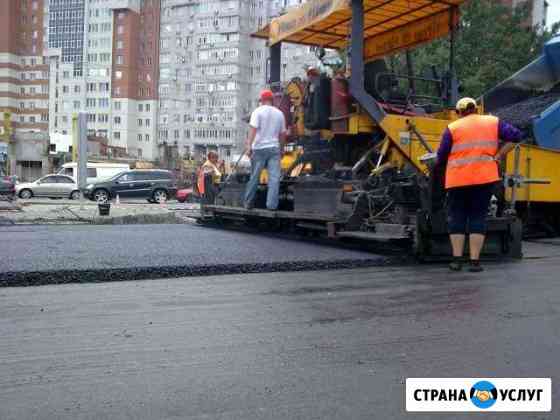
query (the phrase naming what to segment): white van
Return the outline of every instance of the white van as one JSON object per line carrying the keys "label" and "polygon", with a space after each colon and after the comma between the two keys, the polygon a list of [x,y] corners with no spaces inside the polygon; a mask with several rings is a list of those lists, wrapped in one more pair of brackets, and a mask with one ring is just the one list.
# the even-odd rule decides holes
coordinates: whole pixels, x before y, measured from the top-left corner
{"label": "white van", "polygon": [[[121,172],[130,170],[130,166],[128,164],[112,163],[101,163],[87,162],[87,183],[93,183],[107,179]],[[70,176],[77,180],[77,162],[71,162],[63,165],[57,173]]]}

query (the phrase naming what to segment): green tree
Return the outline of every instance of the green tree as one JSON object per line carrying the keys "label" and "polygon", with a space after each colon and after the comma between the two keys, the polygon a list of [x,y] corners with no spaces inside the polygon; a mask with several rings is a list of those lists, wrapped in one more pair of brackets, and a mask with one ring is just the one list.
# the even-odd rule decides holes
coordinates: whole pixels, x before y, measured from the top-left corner
{"label": "green tree", "polygon": [[[536,27],[528,27],[526,23],[529,15],[529,9],[527,4],[517,7],[513,12],[496,1],[484,0],[472,0],[465,3],[461,11],[461,20],[456,36],[456,47],[455,70],[463,88],[463,95],[478,97],[491,88],[529,63],[542,53],[543,46],[559,29],[558,24],[550,30]],[[416,49],[413,53],[416,70],[427,69],[433,64],[441,71],[448,68],[450,44],[446,38]],[[398,64],[398,69],[404,72],[404,53],[392,60]]]}

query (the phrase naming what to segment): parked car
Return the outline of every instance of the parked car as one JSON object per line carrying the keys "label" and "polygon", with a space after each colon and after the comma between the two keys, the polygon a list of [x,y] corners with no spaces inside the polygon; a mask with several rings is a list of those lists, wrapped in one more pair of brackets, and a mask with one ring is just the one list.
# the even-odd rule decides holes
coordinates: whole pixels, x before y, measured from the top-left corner
{"label": "parked car", "polygon": [[180,203],[194,203],[199,202],[199,197],[192,188],[188,188],[186,189],[182,189],[177,191],[176,198]]}
{"label": "parked car", "polygon": [[176,195],[177,189],[176,182],[172,172],[165,170],[129,170],[116,175],[109,180],[90,184],[86,187],[85,194],[89,199],[100,202],[105,202],[115,198],[117,195],[121,198],[144,198],[151,202],[164,202]]}
{"label": "parked car", "polygon": [[[112,163],[107,163],[87,162],[87,183],[94,183],[106,180],[124,171],[130,170],[130,166],[128,164]],[[57,173],[61,175],[66,175],[77,179],[77,162],[71,162],[63,165]]]}
{"label": "parked car", "polygon": [[17,196],[23,199],[28,199],[32,197],[64,198],[79,199],[80,195],[76,181],[71,177],[63,175],[51,174],[42,177],[35,181],[28,183],[20,183],[16,185],[16,192]]}
{"label": "parked car", "polygon": [[15,187],[14,178],[6,175],[0,167],[0,197],[5,198],[12,201],[15,197]]}

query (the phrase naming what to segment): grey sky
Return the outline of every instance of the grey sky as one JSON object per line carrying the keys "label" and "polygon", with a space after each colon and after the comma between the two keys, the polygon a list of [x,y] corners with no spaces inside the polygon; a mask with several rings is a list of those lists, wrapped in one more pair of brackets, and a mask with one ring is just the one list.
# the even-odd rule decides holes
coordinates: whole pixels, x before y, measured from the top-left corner
{"label": "grey sky", "polygon": [[549,7],[547,21],[549,25],[551,25],[555,23],[560,21],[560,0],[552,0],[550,1],[549,2]]}

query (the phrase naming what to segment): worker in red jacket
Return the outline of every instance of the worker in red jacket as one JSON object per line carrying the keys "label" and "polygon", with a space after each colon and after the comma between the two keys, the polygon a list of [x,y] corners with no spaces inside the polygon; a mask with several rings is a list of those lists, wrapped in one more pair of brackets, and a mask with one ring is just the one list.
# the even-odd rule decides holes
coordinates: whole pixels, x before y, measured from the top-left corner
{"label": "worker in red jacket", "polygon": [[[462,268],[462,261],[467,232],[469,235],[470,263],[469,272],[479,272],[483,270],[479,261],[486,234],[486,219],[490,203],[496,184],[500,179],[498,163],[514,146],[521,138],[521,131],[493,116],[479,115],[476,102],[473,98],[463,98],[457,104],[456,109],[460,118],[449,125],[443,136],[438,152],[438,163],[446,165],[445,186],[448,193],[448,225],[453,254],[453,261],[450,265],[451,270],[459,272]],[[500,140],[505,141],[505,145],[500,150]]]}

